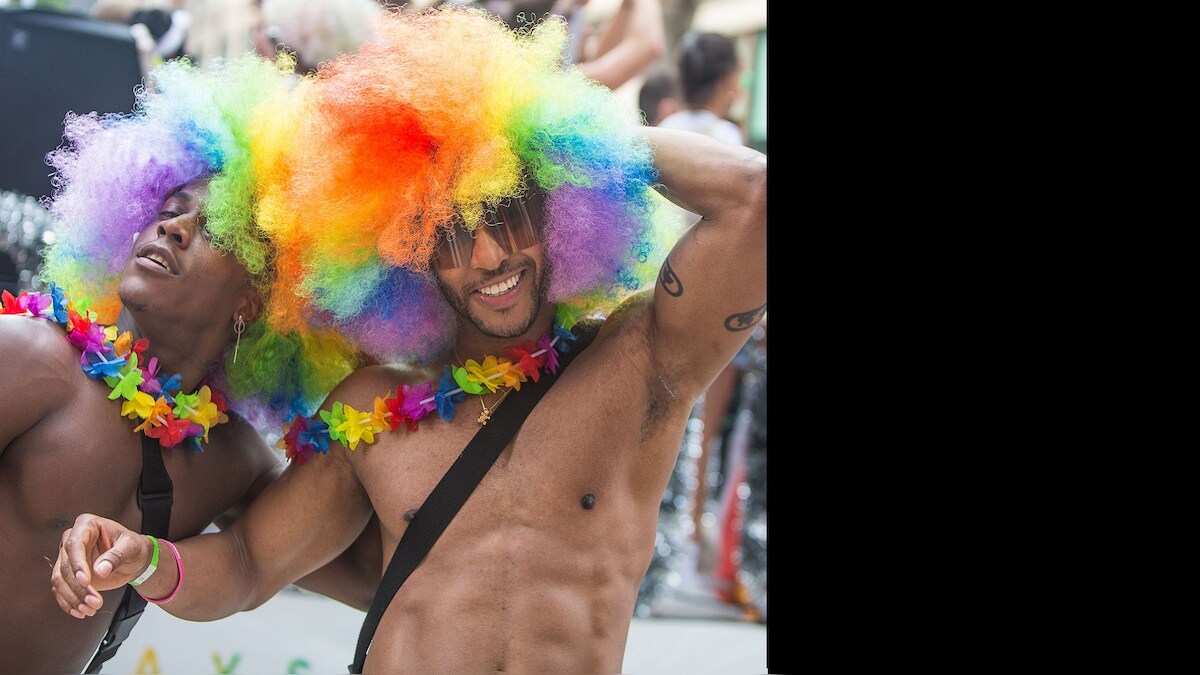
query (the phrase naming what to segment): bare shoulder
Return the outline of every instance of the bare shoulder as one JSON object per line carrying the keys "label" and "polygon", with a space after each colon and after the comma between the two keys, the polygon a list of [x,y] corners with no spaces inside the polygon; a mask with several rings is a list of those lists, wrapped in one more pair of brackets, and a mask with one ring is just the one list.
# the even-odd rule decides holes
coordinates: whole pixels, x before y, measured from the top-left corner
{"label": "bare shoulder", "polygon": [[4,345],[4,354],[0,361],[0,379],[7,387],[29,381],[36,376],[39,387],[60,388],[64,390],[74,388],[75,384],[69,376],[80,371],[79,352],[66,338],[64,330],[53,322],[28,316],[0,315],[0,344]]}
{"label": "bare shoulder", "polygon": [[328,409],[337,401],[361,409],[369,408],[377,397],[384,397],[393,392],[401,385],[414,385],[434,379],[438,375],[430,370],[395,364],[366,366],[358,369],[345,378],[330,394],[321,408]]}
{"label": "bare shoulder", "polygon": [[87,389],[79,361],[79,351],[67,341],[62,328],[52,322],[26,316],[0,315],[0,344],[4,348],[0,363],[0,429],[0,452],[4,451],[10,443],[55,411],[67,409],[74,397]]}

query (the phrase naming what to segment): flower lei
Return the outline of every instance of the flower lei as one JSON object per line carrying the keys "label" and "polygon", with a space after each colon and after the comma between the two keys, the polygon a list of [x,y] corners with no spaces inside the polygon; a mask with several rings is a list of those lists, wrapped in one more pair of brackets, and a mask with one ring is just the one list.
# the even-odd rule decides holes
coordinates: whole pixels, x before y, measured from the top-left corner
{"label": "flower lei", "polygon": [[67,340],[81,351],[80,363],[84,372],[95,379],[102,379],[112,390],[108,397],[112,400],[122,399],[121,415],[142,422],[133,430],[155,439],[165,448],[181,444],[189,450],[202,451],[200,440],[208,441],[208,432],[211,427],[228,421],[227,404],[221,394],[205,385],[191,395],[180,391],[181,375],[166,376],[158,372],[158,362],[156,356],[142,364],[140,359],[150,344],[147,338],[133,339],[129,330],[119,334],[116,326],[98,324],[95,314],[84,305],[77,308],[64,291],[51,282],[49,294],[23,292],[15,298],[7,291],[0,293],[0,314],[29,316],[53,321],[67,330]]}
{"label": "flower lei", "polygon": [[360,441],[372,444],[377,433],[398,430],[402,425],[409,431],[416,431],[420,420],[435,411],[446,421],[453,421],[457,406],[470,394],[482,394],[485,389],[494,394],[500,387],[519,390],[522,383],[528,380],[539,381],[542,371],[554,374],[558,368],[557,352],[570,352],[569,342],[578,339],[571,331],[556,324],[552,331],[534,341],[503,349],[506,359],[488,355],[481,364],[469,358],[462,367],[443,366],[443,373],[436,390],[432,381],[417,385],[399,385],[395,391],[374,399],[373,410],[360,411],[339,401],[312,416],[295,415],[283,425],[282,436],[275,445],[285,452],[287,460],[303,464],[316,453],[327,454],[331,439],[354,451]]}

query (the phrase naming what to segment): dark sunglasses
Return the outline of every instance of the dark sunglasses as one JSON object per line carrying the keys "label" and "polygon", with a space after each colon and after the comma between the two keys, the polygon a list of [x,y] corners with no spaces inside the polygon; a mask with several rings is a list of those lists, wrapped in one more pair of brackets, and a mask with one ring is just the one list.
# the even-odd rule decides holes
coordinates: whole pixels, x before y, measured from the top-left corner
{"label": "dark sunglasses", "polygon": [[[541,194],[535,191],[520,199],[512,199],[485,216],[486,231],[505,252],[510,254],[539,244],[542,240],[542,226],[544,202]],[[456,220],[452,229],[448,228],[439,232],[437,248],[433,260],[434,266],[439,269],[451,269],[469,265],[478,229],[468,232],[460,218]]]}

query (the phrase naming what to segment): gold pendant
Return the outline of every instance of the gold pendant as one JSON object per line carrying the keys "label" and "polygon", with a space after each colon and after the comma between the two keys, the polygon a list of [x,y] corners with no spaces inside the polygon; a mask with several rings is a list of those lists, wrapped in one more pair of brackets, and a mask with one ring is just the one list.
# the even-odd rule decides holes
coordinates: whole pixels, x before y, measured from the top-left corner
{"label": "gold pendant", "polygon": [[484,409],[480,414],[478,418],[478,422],[482,425],[486,425],[489,420],[491,416],[490,411]]}

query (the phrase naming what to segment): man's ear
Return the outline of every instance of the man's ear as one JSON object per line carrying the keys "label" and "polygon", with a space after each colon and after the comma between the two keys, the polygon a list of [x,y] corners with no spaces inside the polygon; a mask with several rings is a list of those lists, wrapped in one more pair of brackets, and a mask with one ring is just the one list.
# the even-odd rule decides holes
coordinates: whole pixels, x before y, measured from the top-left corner
{"label": "man's ear", "polygon": [[254,322],[260,314],[262,310],[262,299],[257,289],[251,286],[238,303],[233,319],[235,321],[240,316],[245,323],[249,324]]}

